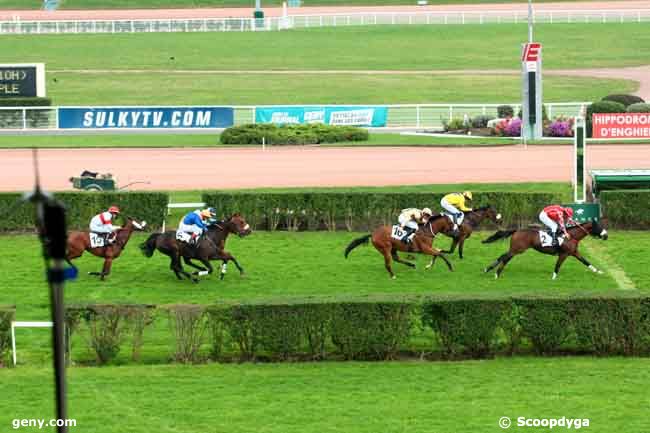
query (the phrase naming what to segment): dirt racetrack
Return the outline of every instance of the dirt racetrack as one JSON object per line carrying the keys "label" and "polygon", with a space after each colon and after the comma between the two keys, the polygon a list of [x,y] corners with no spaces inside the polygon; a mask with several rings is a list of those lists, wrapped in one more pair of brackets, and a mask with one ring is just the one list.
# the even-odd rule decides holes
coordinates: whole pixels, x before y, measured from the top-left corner
{"label": "dirt racetrack", "polygon": [[[330,148],[324,147],[282,147],[263,150],[259,147],[252,148],[178,149],[58,149],[40,150],[39,155],[42,183],[47,190],[71,190],[69,177],[78,175],[84,170],[113,173],[120,186],[143,180],[151,183],[134,185],[128,189],[171,190],[273,187],[328,186],[367,186],[475,182],[498,182],[571,181],[573,168],[573,147],[546,145],[542,146],[514,146],[479,148],[389,147]],[[650,145],[600,145],[588,147],[587,168],[650,168]],[[33,180],[31,150],[0,150],[0,191],[26,191],[32,188]]]}

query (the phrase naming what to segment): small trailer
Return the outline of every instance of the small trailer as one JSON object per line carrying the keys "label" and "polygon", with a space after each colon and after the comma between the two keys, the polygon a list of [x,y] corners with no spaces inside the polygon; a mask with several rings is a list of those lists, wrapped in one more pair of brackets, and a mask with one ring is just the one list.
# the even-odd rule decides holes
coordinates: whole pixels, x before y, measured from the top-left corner
{"label": "small trailer", "polygon": [[75,189],[79,189],[89,191],[113,191],[117,189],[116,185],[116,181],[110,173],[103,174],[85,171],[80,176],[76,177],[72,177],[69,179]]}

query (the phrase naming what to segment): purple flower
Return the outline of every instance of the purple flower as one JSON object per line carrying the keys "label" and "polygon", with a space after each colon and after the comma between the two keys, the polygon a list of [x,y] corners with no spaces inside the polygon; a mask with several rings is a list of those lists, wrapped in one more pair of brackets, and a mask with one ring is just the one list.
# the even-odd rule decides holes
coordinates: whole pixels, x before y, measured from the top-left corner
{"label": "purple flower", "polygon": [[573,128],[572,121],[568,120],[561,119],[557,119],[550,124],[549,129],[549,135],[553,137],[569,137],[573,136]]}
{"label": "purple flower", "polygon": [[504,130],[504,134],[505,136],[516,137],[521,135],[521,127],[522,123],[521,119],[517,118],[513,118],[508,124],[505,128]]}

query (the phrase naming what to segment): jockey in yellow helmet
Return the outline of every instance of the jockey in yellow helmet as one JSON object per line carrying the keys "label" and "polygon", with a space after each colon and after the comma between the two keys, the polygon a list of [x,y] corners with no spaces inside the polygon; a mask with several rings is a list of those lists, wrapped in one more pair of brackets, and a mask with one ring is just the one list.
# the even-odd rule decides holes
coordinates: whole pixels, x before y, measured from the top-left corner
{"label": "jockey in yellow helmet", "polygon": [[186,233],[190,235],[189,243],[192,245],[196,244],[198,239],[204,232],[207,228],[206,222],[210,219],[215,217],[216,213],[213,208],[207,208],[202,210],[196,210],[185,215],[181,221],[177,230],[177,238],[180,238],[179,233]]}
{"label": "jockey in yellow helmet", "polygon": [[461,193],[451,193],[444,196],[441,200],[441,205],[445,212],[451,219],[454,224],[454,234],[457,234],[459,225],[462,225],[464,217],[464,212],[470,211],[473,209],[467,206],[466,202],[471,202],[473,198],[472,191],[465,191]]}

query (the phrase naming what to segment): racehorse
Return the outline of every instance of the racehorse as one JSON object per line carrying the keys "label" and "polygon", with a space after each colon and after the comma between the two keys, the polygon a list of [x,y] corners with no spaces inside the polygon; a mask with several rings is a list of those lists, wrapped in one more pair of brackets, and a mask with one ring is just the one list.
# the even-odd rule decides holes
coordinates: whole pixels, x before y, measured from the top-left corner
{"label": "racehorse", "polygon": [[500,239],[511,238],[509,251],[501,256],[489,266],[485,270],[486,273],[499,266],[494,277],[498,279],[504,268],[514,256],[522,253],[528,249],[533,248],[541,253],[558,256],[552,278],[553,280],[557,278],[561,266],[568,256],[574,257],[594,272],[602,273],[588,261],[578,252],[579,242],[589,234],[607,241],[608,236],[607,230],[598,223],[590,221],[584,224],[578,224],[566,229],[571,237],[565,239],[560,247],[543,247],[540,240],[539,231],[534,229],[514,230],[510,230],[498,231],[482,242],[484,243],[490,243]]}
{"label": "racehorse", "polygon": [[463,250],[465,240],[470,237],[473,232],[480,224],[483,220],[488,219],[495,223],[499,223],[501,219],[501,214],[497,213],[495,209],[488,205],[473,210],[465,213],[463,223],[459,228],[459,234],[454,237],[451,230],[443,232],[444,235],[452,238],[452,243],[449,250],[444,250],[441,252],[445,253],[452,254],[458,245],[459,259],[463,259]]}
{"label": "racehorse", "polygon": [[121,228],[116,231],[115,243],[100,247],[91,248],[90,235],[88,231],[73,231],[69,233],[67,240],[67,248],[66,261],[73,267],[71,260],[78,258],[86,251],[98,257],[104,257],[104,264],[101,272],[89,272],[89,275],[95,275],[100,276],[100,280],[104,280],[110,273],[113,260],[118,258],[126,246],[134,230],[144,230],[146,224],[145,220],[139,223],[134,218],[127,217],[127,223]]}
{"label": "racehorse", "polygon": [[[421,225],[412,240],[410,244],[408,244],[392,237],[392,227],[383,225],[378,227],[372,233],[356,239],[351,242],[345,249],[345,257],[347,258],[351,251],[359,245],[366,244],[371,240],[374,247],[384,256],[385,266],[391,278],[395,279],[396,277],[392,269],[392,260],[410,267],[415,268],[415,264],[399,258],[398,251],[413,253],[420,253],[432,256],[433,258],[442,257],[451,272],[453,270],[452,265],[440,250],[432,247],[433,240],[438,232],[449,230],[453,227],[451,221],[446,216],[440,215],[430,218],[427,222]],[[427,269],[434,263],[432,262]]]}
{"label": "racehorse", "polygon": [[[170,267],[179,280],[185,277],[194,282],[198,282],[197,278],[183,269],[181,262],[181,256],[186,264],[202,272],[213,273],[213,268],[209,260],[221,260],[223,263],[221,267],[221,280],[225,277],[228,261],[232,261],[243,276],[244,271],[234,256],[224,250],[226,241],[229,234],[237,234],[241,237],[249,235],[252,231],[249,225],[241,215],[237,213],[224,222],[216,222],[209,225],[206,234],[200,238],[196,246],[191,246],[176,240],[176,231],[152,234],[145,242],[140,245],[141,250],[146,257],[151,257],[156,249],[171,258]],[[206,267],[198,266],[192,262],[192,258],[198,260]]]}

